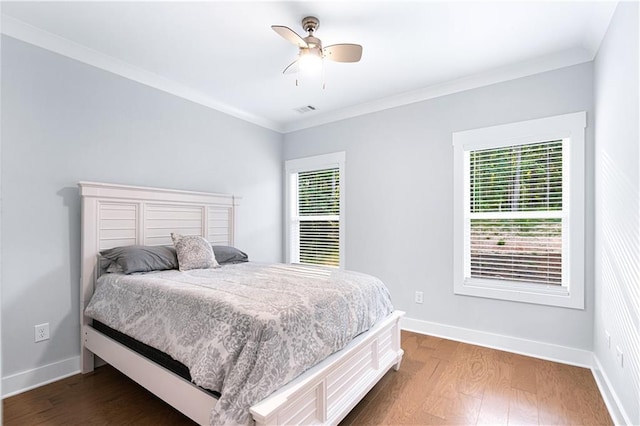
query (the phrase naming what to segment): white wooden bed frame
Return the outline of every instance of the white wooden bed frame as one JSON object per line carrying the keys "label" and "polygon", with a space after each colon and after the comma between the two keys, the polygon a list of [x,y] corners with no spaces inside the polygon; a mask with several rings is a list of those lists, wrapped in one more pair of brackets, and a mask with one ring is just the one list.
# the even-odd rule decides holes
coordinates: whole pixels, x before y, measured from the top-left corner
{"label": "white wooden bed frame", "polygon": [[[236,214],[239,198],[232,195],[205,193],[89,182],[79,182],[82,201],[82,262],[80,299],[81,359],[82,374],[94,371],[94,354],[115,367],[199,424],[209,424],[210,412],[217,402],[216,398],[189,382],[92,328],[92,320],[83,314],[92,295],[98,274],[98,254],[101,250],[124,245],[171,245],[170,232],[177,232],[188,235],[201,235],[213,243],[233,246],[237,221]],[[367,332],[357,337],[345,348],[329,357],[252,407],[250,411],[257,425],[288,424],[336,424],[343,419],[390,368],[399,369],[403,354],[400,344],[400,319],[405,313],[396,311]]]}

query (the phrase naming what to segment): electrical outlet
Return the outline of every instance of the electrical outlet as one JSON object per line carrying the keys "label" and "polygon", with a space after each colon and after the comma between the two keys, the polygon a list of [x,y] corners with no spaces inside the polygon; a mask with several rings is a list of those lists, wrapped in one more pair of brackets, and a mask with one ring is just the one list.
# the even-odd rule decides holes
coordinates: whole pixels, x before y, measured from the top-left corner
{"label": "electrical outlet", "polygon": [[36,325],[34,326],[35,334],[35,342],[39,342],[42,341],[47,340],[50,338],[49,331],[49,323],[43,323],[45,324]]}
{"label": "electrical outlet", "polygon": [[423,292],[419,291],[418,290],[415,294],[415,303],[422,304],[423,302]]}
{"label": "electrical outlet", "polygon": [[616,355],[617,357],[621,368],[623,368],[624,364],[623,359],[623,353],[620,347],[618,346],[616,346]]}
{"label": "electrical outlet", "polygon": [[605,331],[605,335],[607,343],[608,348],[611,349],[611,337],[610,333],[606,330]]}

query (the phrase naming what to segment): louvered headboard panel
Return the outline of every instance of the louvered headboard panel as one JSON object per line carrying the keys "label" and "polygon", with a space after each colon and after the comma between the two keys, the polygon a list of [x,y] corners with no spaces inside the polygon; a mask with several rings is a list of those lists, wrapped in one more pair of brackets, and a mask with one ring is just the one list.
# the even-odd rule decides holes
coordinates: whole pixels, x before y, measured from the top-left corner
{"label": "louvered headboard panel", "polygon": [[82,248],[81,319],[84,325],[87,320],[82,313],[92,295],[97,274],[97,262],[99,251],[109,248],[128,245],[172,245],[170,234],[174,232],[186,235],[200,235],[216,245],[234,245],[236,226],[236,210],[240,198],[232,195],[118,185],[89,182],[79,182],[82,201]]}
{"label": "louvered headboard panel", "polygon": [[98,204],[98,234],[97,238],[99,251],[110,248],[119,246],[134,245],[137,243],[136,236],[136,231],[138,224],[138,211],[139,205],[131,203],[118,203],[102,202]]}

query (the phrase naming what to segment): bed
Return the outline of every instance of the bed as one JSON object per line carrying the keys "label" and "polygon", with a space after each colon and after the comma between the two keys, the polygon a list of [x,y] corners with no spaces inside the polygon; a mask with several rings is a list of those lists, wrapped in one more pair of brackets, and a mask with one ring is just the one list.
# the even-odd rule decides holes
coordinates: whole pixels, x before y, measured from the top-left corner
{"label": "bed", "polygon": [[[219,397],[198,387],[188,380],[140,354],[96,327],[84,311],[93,295],[100,269],[98,252],[115,247],[136,245],[153,246],[171,245],[170,233],[177,232],[188,235],[200,235],[213,244],[234,246],[239,198],[231,195],[202,193],[87,182],[81,182],[79,186],[82,198],[82,280],[80,300],[81,358],[82,373],[88,373],[94,369],[94,355],[112,365],[198,423],[209,424],[211,413],[218,402]],[[368,331],[360,334],[343,348],[324,359],[249,408],[250,421],[259,424],[337,424],[352,409],[390,368],[399,368],[403,353],[400,344],[399,320],[404,313],[395,311],[375,323]]]}

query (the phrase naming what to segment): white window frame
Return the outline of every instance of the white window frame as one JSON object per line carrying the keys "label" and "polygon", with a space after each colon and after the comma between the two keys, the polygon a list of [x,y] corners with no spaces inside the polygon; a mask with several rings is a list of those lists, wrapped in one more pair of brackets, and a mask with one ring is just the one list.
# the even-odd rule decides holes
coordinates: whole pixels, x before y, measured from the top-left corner
{"label": "white window frame", "polygon": [[345,264],[345,181],[345,173],[346,155],[344,151],[334,153],[289,160],[285,161],[285,178],[286,182],[285,191],[285,225],[286,259],[287,263],[298,263],[299,259],[299,238],[297,231],[296,221],[297,203],[297,173],[338,167],[340,176],[339,185],[340,198],[339,231],[339,268],[344,270]]}
{"label": "white window frame", "polygon": [[[585,217],[585,141],[586,111],[453,133],[454,169],[453,235],[454,239],[453,277],[455,294],[490,298],[579,309],[584,309],[585,281]],[[563,284],[559,286],[469,277],[465,269],[469,259],[470,247],[465,242],[465,230],[469,222],[469,206],[465,204],[465,196],[468,192],[469,168],[464,156],[470,151],[549,141],[563,139],[563,209],[568,226],[563,226]]]}

